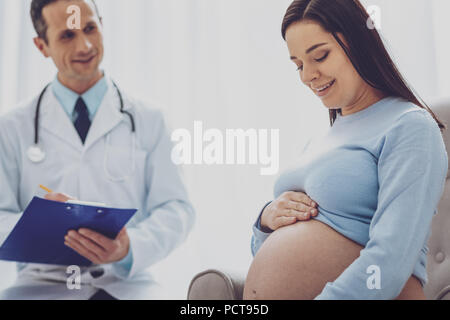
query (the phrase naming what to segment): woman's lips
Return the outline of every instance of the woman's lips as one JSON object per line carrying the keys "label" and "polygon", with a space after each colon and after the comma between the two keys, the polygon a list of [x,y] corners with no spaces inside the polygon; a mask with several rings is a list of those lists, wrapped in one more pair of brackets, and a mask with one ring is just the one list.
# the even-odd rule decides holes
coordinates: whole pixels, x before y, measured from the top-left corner
{"label": "woman's lips", "polygon": [[317,96],[322,97],[326,96],[330,91],[333,87],[336,81],[337,80],[333,80],[332,82],[331,80],[329,87],[324,90],[321,91],[315,90],[314,91]]}

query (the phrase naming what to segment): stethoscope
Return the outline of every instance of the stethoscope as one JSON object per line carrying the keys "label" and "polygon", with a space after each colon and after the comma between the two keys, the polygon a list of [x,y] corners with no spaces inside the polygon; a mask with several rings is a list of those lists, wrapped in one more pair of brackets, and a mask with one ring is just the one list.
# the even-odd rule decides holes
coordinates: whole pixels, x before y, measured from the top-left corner
{"label": "stethoscope", "polygon": [[[136,130],[134,118],[132,114],[124,109],[124,104],[122,95],[118,87],[114,81],[112,82],[117,92],[120,102],[120,112],[129,116],[131,124],[132,142],[132,168],[130,174],[123,177],[118,178],[111,175],[107,167],[107,161],[109,153],[110,143],[110,138],[109,133],[106,137],[105,149],[104,158],[104,171],[109,180],[117,182],[126,180],[131,177],[134,173],[136,165],[135,161],[136,159]],[[34,121],[34,145],[30,146],[27,151],[27,155],[30,161],[34,163],[40,163],[44,161],[46,157],[46,152],[39,147],[39,122],[41,103],[44,95],[50,85],[49,83],[42,91],[39,96],[36,108],[35,116]]]}

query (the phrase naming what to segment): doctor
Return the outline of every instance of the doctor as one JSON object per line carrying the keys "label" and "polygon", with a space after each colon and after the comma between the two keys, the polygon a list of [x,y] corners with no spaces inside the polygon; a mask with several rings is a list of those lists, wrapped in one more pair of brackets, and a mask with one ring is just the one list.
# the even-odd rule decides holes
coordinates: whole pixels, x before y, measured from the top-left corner
{"label": "doctor", "polygon": [[[17,107],[10,113],[0,118],[0,244],[4,242],[25,209],[42,184],[84,201],[104,202],[113,207],[139,208],[138,212],[114,241],[90,230],[71,230],[63,240],[67,246],[93,262],[93,266],[80,269],[81,288],[70,290],[66,280],[74,273],[66,273],[68,267],[50,265],[18,264],[18,279],[12,287],[0,293],[0,299],[165,299],[160,287],[146,269],[163,259],[186,238],[193,225],[194,213],[176,166],[172,163],[170,155],[172,146],[162,115],[159,111],[127,96],[99,69],[103,56],[102,22],[94,0],[33,0],[31,4],[31,16],[38,36],[34,40],[35,45],[46,58],[51,57],[58,70],[56,78],[40,95],[31,101]],[[67,29],[67,7],[75,4],[80,8],[81,22],[80,29]],[[48,199],[63,201],[68,198],[61,194],[49,194]]]}

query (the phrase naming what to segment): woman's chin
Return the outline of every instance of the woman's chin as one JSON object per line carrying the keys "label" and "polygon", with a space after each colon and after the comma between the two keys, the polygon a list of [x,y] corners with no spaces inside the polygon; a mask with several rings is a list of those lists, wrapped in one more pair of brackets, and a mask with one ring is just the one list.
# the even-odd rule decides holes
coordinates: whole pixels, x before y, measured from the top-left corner
{"label": "woman's chin", "polygon": [[325,97],[321,99],[322,104],[328,109],[331,110],[336,110],[336,111],[340,109],[339,104],[335,100],[330,97]]}

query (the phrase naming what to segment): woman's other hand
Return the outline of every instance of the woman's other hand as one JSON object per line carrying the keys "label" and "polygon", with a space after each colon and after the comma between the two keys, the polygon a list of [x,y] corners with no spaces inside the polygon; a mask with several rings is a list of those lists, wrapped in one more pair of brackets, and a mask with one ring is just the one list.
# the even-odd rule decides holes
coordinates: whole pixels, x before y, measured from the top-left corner
{"label": "woman's other hand", "polygon": [[318,215],[317,204],[303,192],[285,192],[268,206],[266,208],[262,214],[261,219],[261,226],[270,229],[274,231],[284,226],[290,225],[299,221],[306,221]]}

